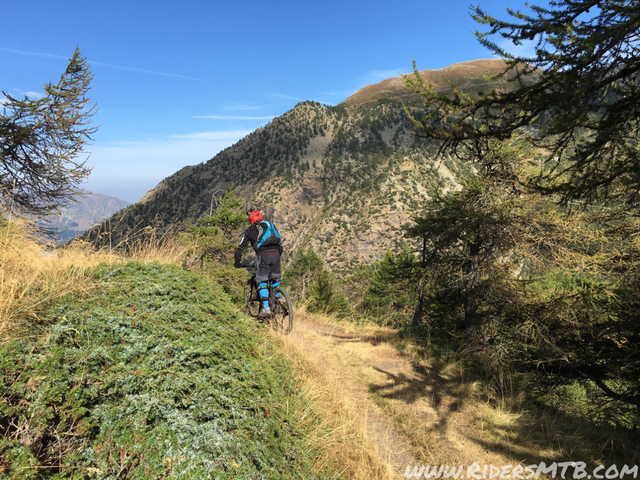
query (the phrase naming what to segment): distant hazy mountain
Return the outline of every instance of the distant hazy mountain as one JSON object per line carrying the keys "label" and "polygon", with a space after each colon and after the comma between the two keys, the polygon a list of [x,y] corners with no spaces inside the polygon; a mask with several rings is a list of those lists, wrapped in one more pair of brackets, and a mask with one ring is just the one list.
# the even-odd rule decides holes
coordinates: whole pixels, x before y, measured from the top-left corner
{"label": "distant hazy mountain", "polygon": [[[420,98],[405,88],[402,79],[398,77],[365,87],[333,108],[314,102],[303,102],[200,165],[186,167],[161,182],[138,202],[118,213],[109,223],[91,230],[89,237],[99,243],[99,237],[116,242],[130,234],[131,230],[153,225],[161,231],[193,221],[213,205],[212,197],[220,197],[231,183],[235,183],[238,192],[247,202],[260,206],[269,218],[275,221],[284,239],[285,261],[292,259],[299,248],[311,244],[336,272],[346,271],[356,262],[368,263],[381,258],[386,250],[402,240],[402,225],[410,221],[412,216],[420,212],[437,184],[446,190],[457,189],[462,178],[473,174],[473,169],[454,158],[446,158],[436,163],[432,161],[436,146],[409,133],[412,127],[402,107],[402,102],[420,115]],[[502,71],[506,64],[501,60],[478,60],[454,65],[440,70],[427,70],[420,72],[426,82],[438,89],[447,88],[447,79],[470,94],[506,86],[503,81],[497,82],[488,78]]]}
{"label": "distant hazy mountain", "polygon": [[50,215],[46,220],[46,227],[57,232],[56,237],[62,241],[66,241],[88,230],[93,226],[102,222],[129,205],[131,203],[115,197],[98,193],[83,190],[82,194],[74,197],[75,201],[71,202],[66,206],[61,208],[59,214],[55,215]]}

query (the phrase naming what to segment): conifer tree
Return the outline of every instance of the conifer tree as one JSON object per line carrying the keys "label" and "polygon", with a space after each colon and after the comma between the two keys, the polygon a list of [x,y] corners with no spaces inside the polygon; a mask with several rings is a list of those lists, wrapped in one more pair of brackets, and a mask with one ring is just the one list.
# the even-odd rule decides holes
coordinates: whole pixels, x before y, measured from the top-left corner
{"label": "conifer tree", "polygon": [[26,97],[20,100],[3,91],[6,98],[0,118],[0,190],[3,198],[2,203],[5,207],[10,205],[22,213],[45,216],[67,202],[76,193],[79,185],[90,174],[91,169],[86,166],[85,147],[98,128],[89,126],[95,111],[95,105],[91,106],[87,96],[93,77],[86,60],[80,50],[76,49],[65,71],[57,84],[48,83],[44,85],[45,94],[42,98],[33,100]]}
{"label": "conifer tree", "polygon": [[322,260],[310,245],[307,249],[301,249],[297,254],[293,262],[290,267],[286,268],[283,275],[283,285],[287,287],[294,302],[303,300],[308,296],[310,286],[317,273],[324,268],[324,264]]}
{"label": "conifer tree", "polygon": [[[533,6],[531,15],[509,10],[512,21],[499,20],[475,7],[474,18],[490,30],[477,33],[480,42],[506,61],[504,72],[498,76],[500,88],[469,95],[452,85],[450,92],[437,92],[422,80],[416,67],[406,86],[423,96],[425,104],[424,116],[412,115],[416,135],[439,141],[439,154],[455,154],[476,163],[480,171],[476,189],[467,188],[453,197],[439,199],[418,221],[412,232],[420,237],[425,234],[443,265],[454,265],[456,247],[461,268],[441,276],[450,281],[440,293],[463,292],[466,327],[484,327],[501,348],[509,347],[512,357],[550,383],[580,382],[592,389],[595,384],[609,407],[622,404],[635,406],[636,423],[640,401],[640,357],[637,346],[640,341],[638,297],[638,257],[640,169],[638,146],[640,119],[640,51],[640,4],[634,0],[552,0],[547,8]],[[506,185],[495,190],[496,200],[484,194],[493,188],[487,161],[500,142],[508,141],[516,131],[525,136],[539,158],[511,189]],[[530,41],[536,52],[530,57],[514,55],[491,39],[498,37],[518,45]],[[517,277],[491,274],[503,261],[516,259],[522,266]],[[573,204],[578,199],[584,212],[568,217],[552,206],[556,202]],[[516,193],[525,184],[546,196]],[[522,289],[509,287],[522,278]],[[510,209],[494,202],[510,202]]]}
{"label": "conifer tree", "polygon": [[318,270],[309,288],[309,302],[308,307],[310,312],[320,312],[328,314],[332,314],[340,317],[348,314],[350,310],[348,300],[344,292],[337,287],[336,280],[332,274],[323,265],[322,269]]}
{"label": "conifer tree", "polygon": [[396,254],[388,250],[381,261],[377,263],[368,288],[366,292],[362,306],[363,310],[370,315],[380,318],[384,318],[393,321],[406,316],[407,312],[415,306],[416,282],[419,272],[417,259],[408,246],[404,245],[402,249]]}
{"label": "conifer tree", "polygon": [[513,269],[514,259],[498,261],[499,258],[506,258],[519,240],[527,226],[522,224],[523,209],[520,200],[522,193],[522,174],[520,170],[524,159],[529,154],[528,145],[519,138],[509,142],[492,142],[492,149],[483,157],[477,160],[479,167],[478,176],[464,183],[462,190],[448,194],[436,191],[425,212],[415,218],[415,224],[406,230],[409,236],[420,238],[424,243],[426,251],[423,267],[428,270],[429,283],[436,288],[430,294],[440,296],[439,302],[450,302],[453,310],[459,305],[463,307],[464,327],[468,340],[475,340],[481,324],[481,311],[485,309],[484,300],[495,287],[506,288],[501,279],[508,277],[508,271]]}
{"label": "conifer tree", "polygon": [[431,323],[452,333],[463,330],[468,341],[494,347],[484,353],[497,356],[499,369],[509,363],[536,375],[536,387],[580,382],[591,393],[591,402],[600,409],[604,405],[612,416],[624,410],[620,404],[640,406],[640,326],[637,321],[639,291],[637,259],[640,247],[637,237],[627,235],[637,229],[637,220],[626,217],[614,217],[598,208],[570,214],[556,205],[553,198],[527,188],[527,176],[532,167],[526,161],[534,155],[522,138],[507,142],[490,141],[489,155],[477,159],[478,175],[457,192],[434,195],[432,203],[406,232],[427,241],[426,279],[428,284],[426,301]]}
{"label": "conifer tree", "polygon": [[231,183],[225,193],[218,201],[217,207],[212,216],[205,212],[194,224],[190,224],[186,237],[193,249],[188,257],[191,265],[201,265],[206,258],[212,258],[219,262],[228,263],[233,256],[235,237],[247,221],[247,215],[241,211],[242,199],[237,196],[235,186]]}
{"label": "conifer tree", "polygon": [[[477,7],[472,10],[477,23],[490,27],[487,31],[475,33],[479,41],[493,53],[506,60],[505,70],[499,77],[508,81],[507,88],[486,91],[472,97],[453,86],[448,93],[437,92],[423,81],[415,67],[415,76],[407,76],[407,86],[422,95],[425,102],[426,115],[419,119],[413,118],[416,134],[440,141],[440,151],[461,153],[470,148],[478,158],[488,147],[487,138],[506,140],[516,131],[526,128],[530,133],[531,141],[545,153],[547,160],[534,182],[543,191],[561,193],[565,201],[576,199],[594,200],[605,195],[619,195],[639,207],[637,193],[640,189],[640,157],[637,146],[640,134],[640,76],[640,4],[634,0],[554,0],[547,7],[531,6],[532,14],[508,10],[512,20],[499,20]],[[533,56],[516,55],[499,46],[493,38],[505,40],[515,46],[528,43],[536,48]]]}

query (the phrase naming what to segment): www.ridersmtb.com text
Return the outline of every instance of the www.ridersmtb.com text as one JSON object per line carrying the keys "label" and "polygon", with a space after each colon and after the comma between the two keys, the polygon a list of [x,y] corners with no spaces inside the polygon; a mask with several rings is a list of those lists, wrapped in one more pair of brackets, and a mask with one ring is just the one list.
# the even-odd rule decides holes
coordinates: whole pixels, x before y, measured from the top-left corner
{"label": "www.ridersmtb.com text", "polygon": [[454,466],[445,465],[435,466],[407,466],[405,473],[405,478],[422,478],[466,480],[488,480],[495,479],[524,480],[537,479],[541,476],[564,479],[587,480],[593,479],[598,480],[629,479],[638,477],[638,465],[631,466],[625,465],[621,467],[614,465],[608,467],[601,465],[588,469],[586,462],[571,461],[569,462],[555,462],[547,466],[544,462],[527,466],[517,465],[505,465],[500,467],[492,465],[481,465],[475,461],[465,469],[462,465]]}

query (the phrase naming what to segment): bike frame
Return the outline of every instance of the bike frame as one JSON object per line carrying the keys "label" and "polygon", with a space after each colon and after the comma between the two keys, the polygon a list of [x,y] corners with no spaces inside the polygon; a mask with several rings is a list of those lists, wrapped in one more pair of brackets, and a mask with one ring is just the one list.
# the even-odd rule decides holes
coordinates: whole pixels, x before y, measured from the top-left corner
{"label": "bike frame", "polygon": [[[272,301],[273,298],[275,301],[275,297],[273,294],[273,289],[272,280],[268,279],[270,280],[267,280],[268,298],[269,307],[273,309],[274,305]],[[262,300],[259,293],[260,289],[255,275],[252,275],[251,280],[256,290],[258,297],[259,301],[263,301]]]}
{"label": "bike frame", "polygon": [[[263,318],[268,319],[272,326],[277,325],[276,328],[280,328],[287,334],[291,332],[293,328],[293,308],[287,292],[279,286],[274,289],[272,280],[267,280],[267,284],[268,296],[267,300],[271,311],[271,315]],[[249,315],[253,317],[259,317],[258,313],[263,307],[262,300],[259,293],[259,286],[254,272],[245,284],[245,307]],[[280,298],[275,296],[279,294]]]}

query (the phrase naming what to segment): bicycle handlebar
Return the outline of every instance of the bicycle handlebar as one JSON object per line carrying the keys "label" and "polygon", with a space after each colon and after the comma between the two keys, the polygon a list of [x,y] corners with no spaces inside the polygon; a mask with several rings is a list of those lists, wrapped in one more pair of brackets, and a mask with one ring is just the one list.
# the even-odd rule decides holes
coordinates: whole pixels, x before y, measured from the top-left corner
{"label": "bicycle handlebar", "polygon": [[255,265],[254,262],[243,261],[240,263],[241,267],[246,268],[250,268],[255,269]]}

